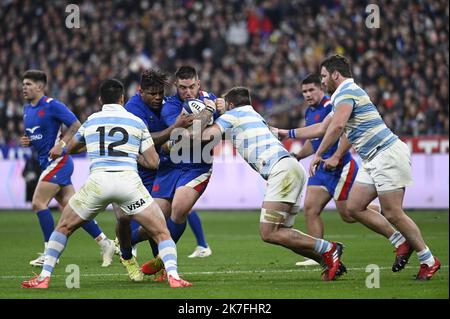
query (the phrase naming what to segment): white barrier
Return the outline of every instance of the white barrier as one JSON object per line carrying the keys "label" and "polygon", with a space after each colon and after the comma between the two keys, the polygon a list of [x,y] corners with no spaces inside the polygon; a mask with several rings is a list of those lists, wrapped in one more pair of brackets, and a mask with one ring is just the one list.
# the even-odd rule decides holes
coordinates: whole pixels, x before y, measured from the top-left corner
{"label": "white barrier", "polygon": [[[260,209],[265,189],[265,181],[255,172],[239,157],[218,157],[214,164],[213,175],[205,192],[196,204],[196,208],[201,209]],[[413,154],[412,158],[414,185],[406,190],[404,208],[425,209],[449,209],[449,154]],[[1,160],[0,165],[0,209],[30,209],[31,205],[25,202],[25,183],[21,173],[24,165],[24,160]],[[82,186],[88,175],[89,161],[84,158],[75,160],[75,171],[72,177],[72,182],[77,190]],[[309,165],[309,159],[301,162],[307,171]],[[331,203],[326,208],[333,208],[335,204]]]}

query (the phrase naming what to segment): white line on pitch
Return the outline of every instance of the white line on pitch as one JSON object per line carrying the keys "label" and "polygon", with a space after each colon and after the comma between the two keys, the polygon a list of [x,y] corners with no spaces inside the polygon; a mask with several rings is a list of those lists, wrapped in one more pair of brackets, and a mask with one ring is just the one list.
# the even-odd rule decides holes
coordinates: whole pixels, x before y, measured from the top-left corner
{"label": "white line on pitch", "polygon": [[[244,274],[267,273],[282,273],[305,272],[318,272],[323,270],[320,267],[310,268],[307,269],[298,267],[294,269],[280,270],[247,270],[225,271],[196,272],[183,272],[179,274],[184,275],[203,275],[236,274]],[[121,276],[128,276],[125,272],[123,273],[100,273],[84,274],[80,274],[81,277],[98,277]],[[0,279],[29,278],[31,276],[15,275],[6,276],[0,276]],[[354,268],[347,268],[348,271],[357,271],[366,270],[366,267],[358,267]],[[58,275],[52,275],[52,277],[64,277],[68,274],[60,274]],[[379,267],[380,270],[386,270],[391,269],[391,267]],[[442,268],[448,268],[448,265],[441,265]]]}

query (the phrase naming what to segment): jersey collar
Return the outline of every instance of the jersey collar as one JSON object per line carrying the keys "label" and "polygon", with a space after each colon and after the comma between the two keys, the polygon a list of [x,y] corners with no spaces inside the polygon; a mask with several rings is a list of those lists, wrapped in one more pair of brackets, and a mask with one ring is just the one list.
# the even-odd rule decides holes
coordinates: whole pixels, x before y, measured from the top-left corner
{"label": "jersey collar", "polygon": [[102,111],[121,111],[125,110],[123,106],[119,104],[104,104],[102,107]]}
{"label": "jersey collar", "polygon": [[336,90],[331,97],[331,100],[334,101],[334,99],[339,92],[341,91],[344,86],[350,83],[354,83],[354,79],[352,78],[348,78],[342,82],[337,88]]}
{"label": "jersey collar", "polygon": [[28,105],[34,108],[34,107],[38,107],[42,102],[44,100],[48,97],[44,95],[43,95],[36,104],[37,105],[34,105],[30,102]]}

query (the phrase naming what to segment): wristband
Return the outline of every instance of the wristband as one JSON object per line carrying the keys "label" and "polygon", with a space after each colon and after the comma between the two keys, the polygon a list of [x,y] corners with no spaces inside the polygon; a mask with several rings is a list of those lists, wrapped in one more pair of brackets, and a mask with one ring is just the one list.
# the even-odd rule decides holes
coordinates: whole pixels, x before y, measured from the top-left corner
{"label": "wristband", "polygon": [[294,129],[290,129],[288,133],[289,138],[291,138],[295,139],[296,137],[296,130]]}
{"label": "wristband", "polygon": [[60,140],[59,143],[62,147],[63,148],[65,148],[66,147],[66,143],[62,140]]}

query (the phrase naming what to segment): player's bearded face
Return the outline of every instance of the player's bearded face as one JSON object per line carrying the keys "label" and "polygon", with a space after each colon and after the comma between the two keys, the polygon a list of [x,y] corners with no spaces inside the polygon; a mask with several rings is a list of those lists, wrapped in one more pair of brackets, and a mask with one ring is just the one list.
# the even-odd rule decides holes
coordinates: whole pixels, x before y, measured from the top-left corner
{"label": "player's bearded face", "polygon": [[191,99],[193,98],[197,98],[198,96],[200,85],[200,81],[194,77],[195,78],[187,79],[177,79],[176,85],[177,87],[177,91],[179,95],[181,100]]}
{"label": "player's bearded face", "polygon": [[322,85],[326,90],[329,94],[333,94],[337,88],[332,78],[332,74],[329,73],[325,67],[322,67],[321,72],[321,77]]}

